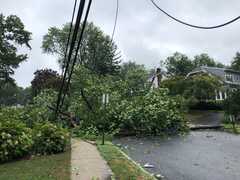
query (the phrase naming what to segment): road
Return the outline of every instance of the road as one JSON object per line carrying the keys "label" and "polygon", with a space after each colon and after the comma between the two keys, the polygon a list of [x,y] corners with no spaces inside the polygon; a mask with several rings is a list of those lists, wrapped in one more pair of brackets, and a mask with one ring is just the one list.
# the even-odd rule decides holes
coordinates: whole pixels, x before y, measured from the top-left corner
{"label": "road", "polygon": [[147,171],[157,174],[160,173],[168,180],[240,180],[240,136],[218,131],[195,131],[184,137],[177,137],[165,139],[154,137],[156,138],[123,138],[114,140],[114,143],[122,146],[125,151],[129,154],[129,156],[142,165],[149,163],[155,166]]}

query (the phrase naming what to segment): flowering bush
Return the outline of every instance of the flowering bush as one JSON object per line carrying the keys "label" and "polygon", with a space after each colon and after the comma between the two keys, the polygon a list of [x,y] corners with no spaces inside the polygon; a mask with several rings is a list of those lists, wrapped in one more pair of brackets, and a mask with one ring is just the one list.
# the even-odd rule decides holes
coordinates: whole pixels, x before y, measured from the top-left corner
{"label": "flowering bush", "polygon": [[31,148],[33,143],[32,138],[32,133],[31,129],[27,128],[26,125],[21,122],[13,120],[12,121],[8,120],[0,119],[0,162],[4,162],[6,161],[15,159],[20,158],[30,153]]}
{"label": "flowering bush", "polygon": [[33,129],[33,135],[34,145],[34,149],[35,153],[42,154],[53,154],[63,152],[66,150],[69,140],[69,134],[67,130],[56,125],[55,125],[48,122],[44,123],[40,123],[35,125]]}

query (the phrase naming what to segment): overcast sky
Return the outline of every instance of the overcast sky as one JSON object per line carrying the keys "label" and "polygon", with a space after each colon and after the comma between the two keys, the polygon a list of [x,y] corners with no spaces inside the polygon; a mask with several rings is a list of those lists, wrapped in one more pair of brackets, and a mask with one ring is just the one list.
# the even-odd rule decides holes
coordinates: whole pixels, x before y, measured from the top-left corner
{"label": "overcast sky", "polygon": [[[226,64],[230,63],[237,50],[240,51],[240,21],[221,29],[211,30],[205,30],[193,29],[174,22],[157,10],[150,2],[150,0],[120,0],[119,19],[114,40],[115,40],[124,57],[124,61],[132,60],[145,65],[150,68],[158,66],[160,60],[164,60],[168,56],[177,51],[187,54],[191,59],[195,54],[207,53],[212,57],[221,62]],[[49,27],[54,26],[61,27],[64,23],[68,22],[71,16],[74,0],[1,0],[0,9],[0,13],[7,15],[14,14],[20,17],[26,26],[26,29],[33,33],[31,42],[32,50],[21,50],[28,53],[29,57],[28,61],[21,64],[15,75],[18,85],[25,87],[30,85],[34,73],[37,69],[48,68],[59,70],[56,58],[42,53],[41,46],[43,34],[46,34]],[[240,15],[240,0],[200,0],[154,0],[164,9],[173,15],[191,23],[199,25],[213,25],[221,23]],[[110,35],[113,27],[116,5],[116,0],[93,0],[93,4],[90,15],[89,20],[94,22],[97,25],[106,33]]]}

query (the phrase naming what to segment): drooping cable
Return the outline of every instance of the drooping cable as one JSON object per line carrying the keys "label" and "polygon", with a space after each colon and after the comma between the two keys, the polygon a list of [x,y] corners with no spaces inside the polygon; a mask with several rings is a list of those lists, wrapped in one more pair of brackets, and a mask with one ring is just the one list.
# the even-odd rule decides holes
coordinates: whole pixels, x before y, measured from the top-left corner
{"label": "drooping cable", "polygon": [[64,91],[65,83],[68,71],[70,65],[71,59],[75,45],[77,38],[78,32],[80,25],[83,13],[84,12],[85,0],[81,0],[80,2],[78,11],[77,16],[73,33],[69,50],[68,58],[67,58],[65,70],[61,86],[59,92],[57,102],[55,115],[58,116],[58,113],[61,100],[63,91]]}
{"label": "drooping cable", "polygon": [[77,2],[77,0],[75,0],[74,5],[72,16],[70,26],[70,30],[69,30],[67,42],[65,51],[64,56],[63,62],[62,75],[63,77],[65,65],[66,63],[67,55],[69,47],[70,40],[71,38],[73,23],[75,15],[76,8]]}
{"label": "drooping cable", "polygon": [[153,5],[159,10],[170,18],[182,24],[193,28],[204,29],[214,29],[223,27],[233,23],[234,22],[240,19],[240,16],[237,17],[229,21],[222,24],[217,25],[213,26],[200,26],[191,24],[183,21],[171,15],[161,8],[160,7],[154,0],[150,0]]}
{"label": "drooping cable", "polygon": [[[63,104],[65,99],[66,93],[67,92],[70,85],[71,78],[74,70],[74,67],[77,61],[78,52],[81,46],[82,41],[84,33],[85,28],[87,23],[87,21],[89,14],[92,2],[92,0],[89,0],[88,6],[86,12],[84,20],[82,25],[80,34],[76,50],[74,58],[72,64],[70,72],[66,86],[66,90],[64,94],[63,92],[63,96],[61,101],[60,108],[61,108]],[[90,107],[90,103],[85,99],[83,100],[88,102],[86,102],[88,105],[90,110],[93,110],[91,106]]]}
{"label": "drooping cable", "polygon": [[115,34],[118,18],[119,10],[119,0],[116,0],[117,2],[116,12],[115,17],[114,26],[111,38],[112,42]]}

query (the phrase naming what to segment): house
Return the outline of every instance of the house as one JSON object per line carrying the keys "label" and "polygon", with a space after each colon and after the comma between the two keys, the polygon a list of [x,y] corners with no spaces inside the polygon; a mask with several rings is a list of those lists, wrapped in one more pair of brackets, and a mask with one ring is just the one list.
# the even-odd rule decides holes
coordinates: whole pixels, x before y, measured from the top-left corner
{"label": "house", "polygon": [[230,69],[225,68],[209,67],[205,66],[201,66],[201,67],[195,69],[191,72],[188,74],[186,78],[200,74],[208,74],[208,75],[217,77],[220,81],[222,85],[222,87],[220,91],[216,91],[216,100],[223,100],[227,98],[228,92],[240,87],[240,72]]}

